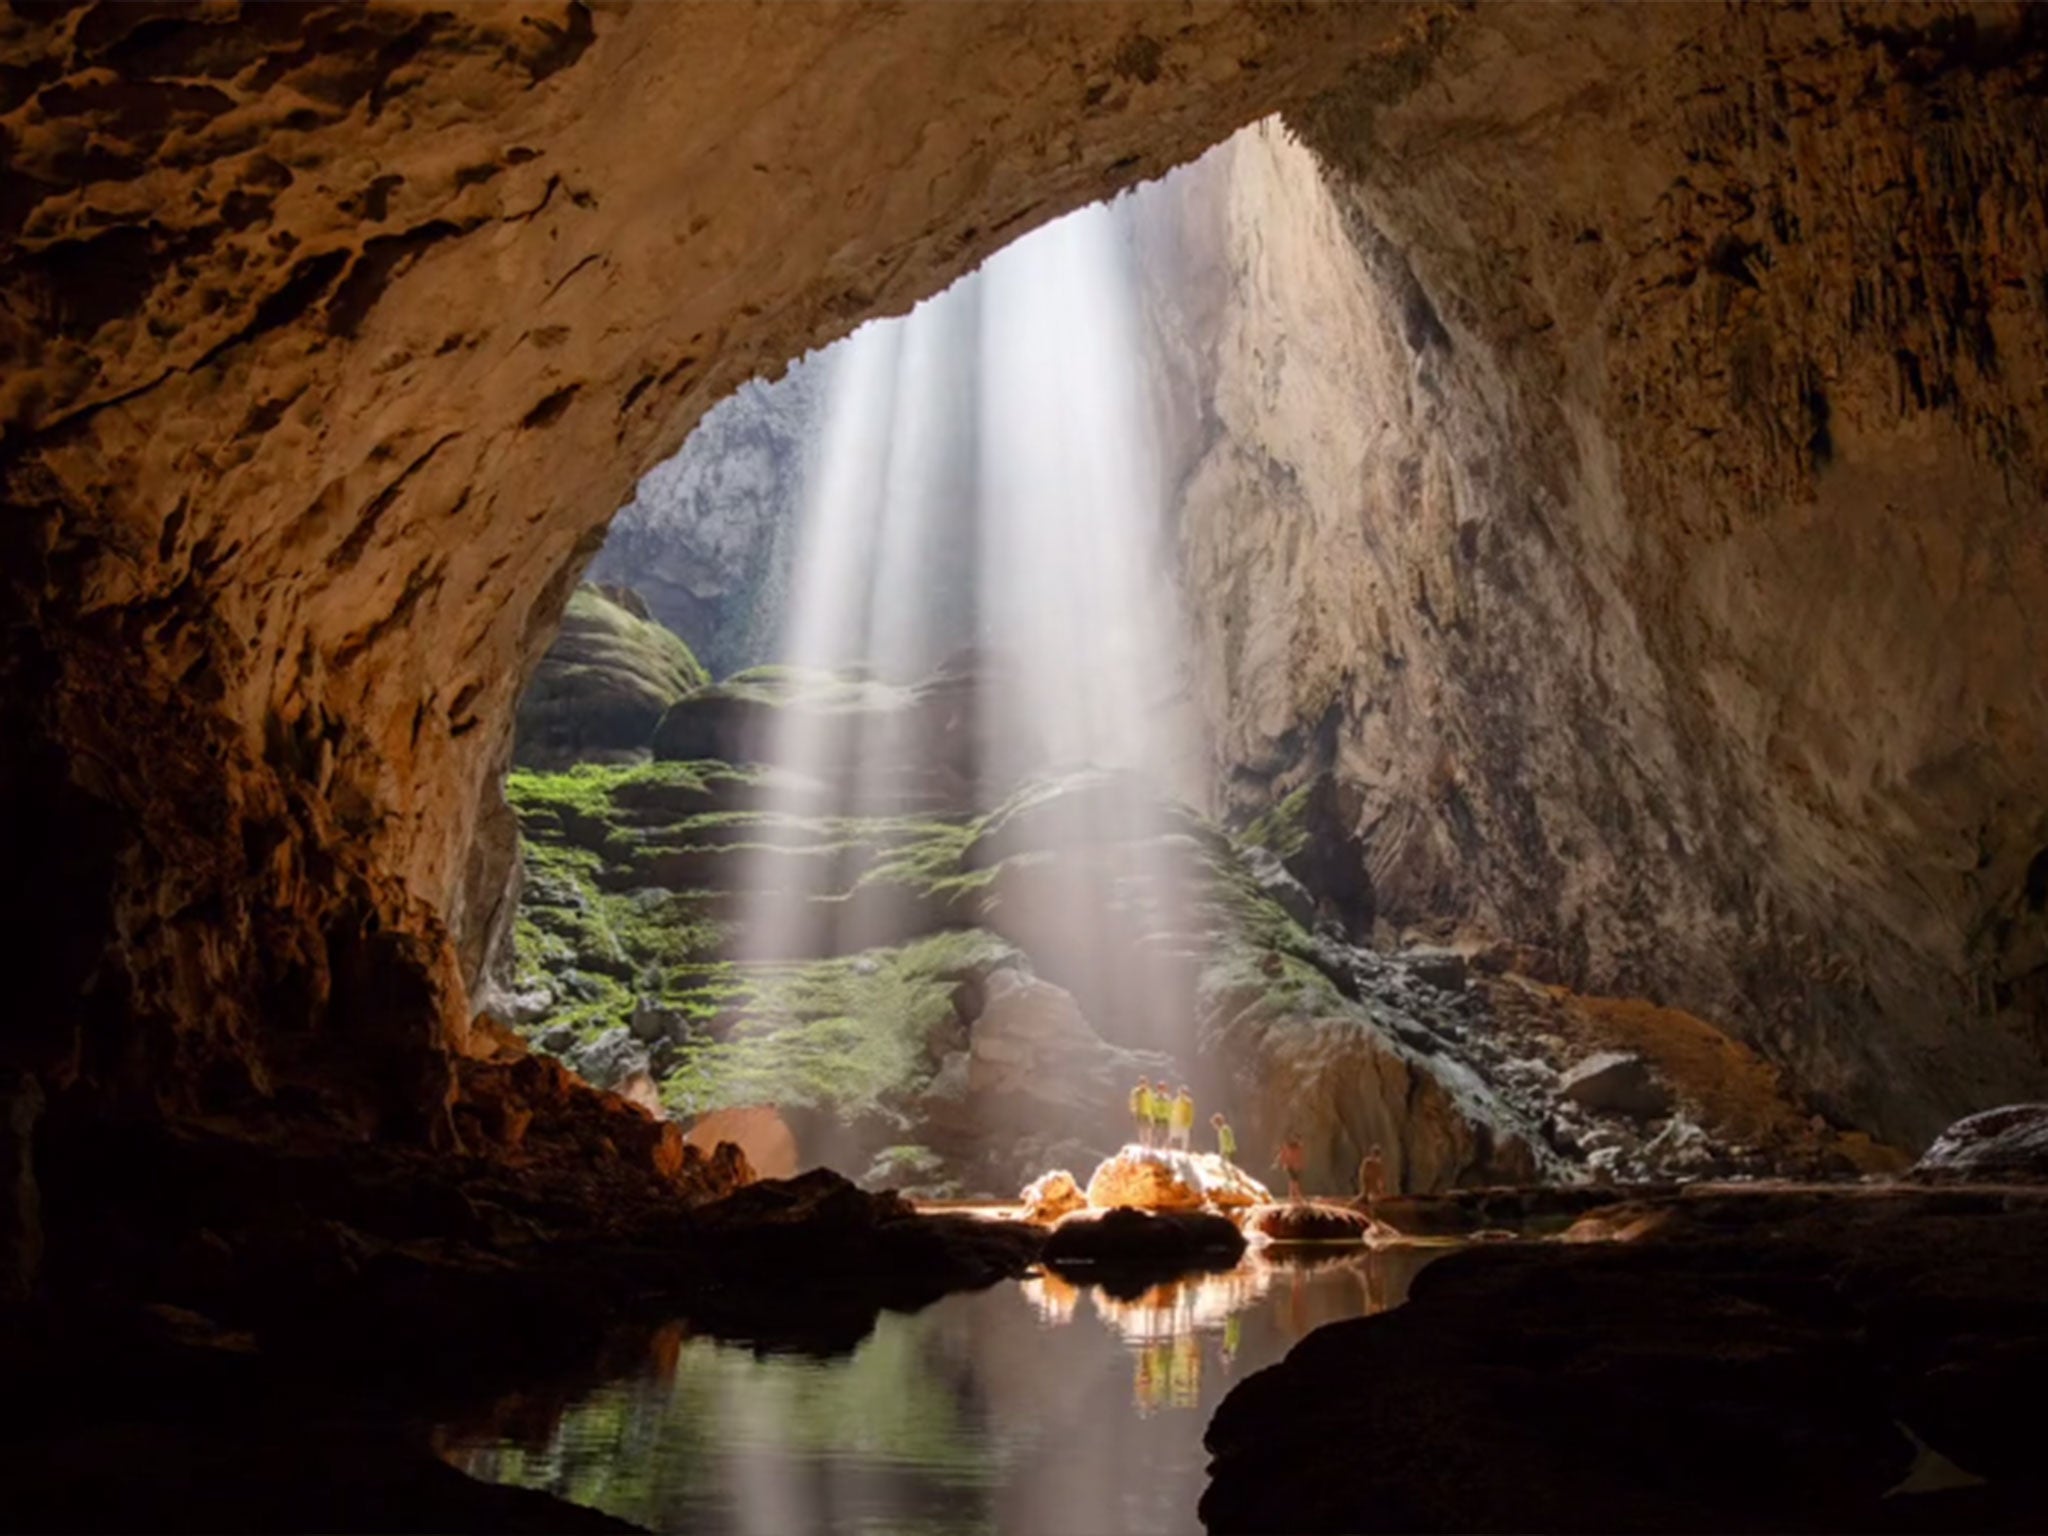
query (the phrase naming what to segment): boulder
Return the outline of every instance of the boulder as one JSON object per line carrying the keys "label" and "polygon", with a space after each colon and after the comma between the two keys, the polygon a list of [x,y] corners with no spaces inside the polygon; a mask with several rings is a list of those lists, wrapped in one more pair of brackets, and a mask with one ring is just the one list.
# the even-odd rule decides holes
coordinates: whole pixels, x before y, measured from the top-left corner
{"label": "boulder", "polygon": [[1910,1176],[1924,1180],[1963,1180],[1995,1182],[2048,1182],[2048,1104],[2027,1102],[1985,1111],[1959,1120],[1942,1133],[1913,1168]]}
{"label": "boulder", "polygon": [[1065,1169],[1058,1169],[1041,1176],[1025,1187],[1019,1197],[1026,1219],[1049,1225],[1065,1216],[1088,1207],[1087,1197],[1071,1173]]}
{"label": "boulder", "polygon": [[1242,1257],[1247,1245],[1244,1236],[1228,1218],[1201,1211],[1146,1211],[1124,1208],[1103,1212],[1083,1211],[1066,1217],[1047,1237],[1042,1255],[1044,1263],[1057,1270],[1113,1270],[1129,1277],[1171,1275],[1193,1269],[1228,1269]]}
{"label": "boulder", "polygon": [[628,588],[585,585],[572,594],[558,635],[519,702],[516,733],[516,761],[522,766],[554,770],[579,761],[611,761],[646,753],[666,709],[708,679],[682,638],[651,619],[637,594]]}
{"label": "boulder", "polygon": [[1620,1052],[1604,1052],[1585,1059],[1567,1071],[1559,1081],[1560,1093],[1587,1110],[1645,1119],[1668,1115],[1674,1105],[1671,1093],[1652,1073],[1648,1064],[1637,1054]]}
{"label": "boulder", "polygon": [[665,1042],[681,1042],[688,1033],[688,1017],[680,1011],[661,1007],[655,1003],[643,1000],[635,1004],[628,1026],[634,1038],[650,1046]]}
{"label": "boulder", "polygon": [[1371,1217],[1354,1207],[1331,1202],[1301,1200],[1251,1206],[1240,1218],[1246,1234],[1267,1242],[1364,1242],[1385,1231]]}
{"label": "boulder", "polygon": [[605,1032],[569,1053],[566,1059],[570,1067],[587,1082],[600,1089],[611,1089],[635,1073],[646,1074],[650,1072],[650,1063],[645,1048],[635,1041],[626,1026],[618,1026]]}
{"label": "boulder", "polygon": [[1197,1154],[1132,1145],[1127,1145],[1096,1168],[1087,1187],[1087,1203],[1095,1209],[1130,1208],[1145,1210],[1195,1210],[1207,1206],[1236,1209],[1271,1201],[1271,1194],[1256,1180],[1215,1153]]}

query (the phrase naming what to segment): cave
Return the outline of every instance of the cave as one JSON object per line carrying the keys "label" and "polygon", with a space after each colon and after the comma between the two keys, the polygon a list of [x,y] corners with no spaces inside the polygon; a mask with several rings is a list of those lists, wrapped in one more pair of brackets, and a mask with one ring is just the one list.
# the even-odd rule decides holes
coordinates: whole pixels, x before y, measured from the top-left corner
{"label": "cave", "polygon": [[[21,1529],[814,1529],[872,1519],[929,1529],[2038,1529],[2048,1498],[2017,1404],[2048,1358],[2048,643],[2047,24],[2027,5],[899,4],[13,4],[0,13],[0,484],[0,850],[16,878],[0,1121],[0,1509]],[[1064,489],[1004,519],[989,497],[1065,462],[1056,445],[992,475],[993,419],[931,497],[983,509],[967,554],[913,529],[907,585],[806,562],[818,454],[877,335],[928,336],[976,284],[986,357],[1100,340],[1100,324],[999,297],[1002,266],[1084,224],[1114,247],[1140,373],[1108,443],[1147,433],[1153,516],[1111,560],[1098,504]],[[1114,681],[1098,632],[1134,585],[1053,626],[1036,596],[1102,565],[1142,571],[1174,602],[1172,762],[1034,784],[960,752],[1048,676]],[[1229,1109],[1250,1174],[1304,1183],[1315,1204],[1200,1183],[1190,1209],[1034,1224],[1017,1187],[1029,1175],[1166,1166],[1155,1146],[1124,1160],[1133,1070]],[[1012,1125],[973,1084],[1004,1030],[1096,1064]],[[756,770],[823,719],[889,767],[784,801]],[[856,1433],[967,1475],[867,1483],[816,1469]],[[1029,1459],[998,1425],[1060,1412],[1047,1381],[1072,1379],[1086,1460]],[[967,649],[996,569],[1026,594],[1022,670]],[[729,846],[813,880],[779,906],[718,871]],[[654,659],[627,694],[590,691],[622,635]],[[1091,559],[1038,567],[1050,504]],[[1210,926],[1141,893],[1162,867]],[[988,405],[998,368],[925,394]],[[879,672],[885,623],[931,619]],[[692,1503],[698,1466],[754,1491]],[[842,1051],[797,1081],[796,1037]],[[1180,1468],[1127,1497],[1119,1466]]]}

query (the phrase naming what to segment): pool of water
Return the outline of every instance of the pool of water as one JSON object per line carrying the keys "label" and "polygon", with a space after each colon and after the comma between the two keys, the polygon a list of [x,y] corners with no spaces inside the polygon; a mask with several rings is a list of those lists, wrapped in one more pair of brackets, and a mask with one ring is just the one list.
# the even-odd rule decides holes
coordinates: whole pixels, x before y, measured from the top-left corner
{"label": "pool of water", "polygon": [[914,1315],[887,1314],[853,1354],[829,1360],[770,1354],[695,1336],[680,1322],[656,1335],[643,1368],[520,1424],[515,1410],[488,1431],[456,1428],[443,1437],[445,1455],[472,1476],[543,1489],[658,1531],[760,1533],[821,1531],[933,1535],[961,1532],[1153,1533],[1199,1530],[1196,1507],[1207,1480],[1202,1434],[1220,1399],[1245,1375],[1275,1362],[1312,1327],[1398,1305],[1418,1271],[1443,1249],[1398,1247],[1311,1258],[1250,1255],[1233,1271],[1162,1284],[1128,1300],[1048,1274],[944,1300]]}

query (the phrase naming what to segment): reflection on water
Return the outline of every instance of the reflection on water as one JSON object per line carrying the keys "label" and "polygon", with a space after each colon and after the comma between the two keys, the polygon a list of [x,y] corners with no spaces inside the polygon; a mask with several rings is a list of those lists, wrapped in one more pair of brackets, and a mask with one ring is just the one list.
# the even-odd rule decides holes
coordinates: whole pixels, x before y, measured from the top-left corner
{"label": "reflection on water", "polygon": [[1234,1271],[1162,1284],[1128,1300],[1045,1273],[1017,1284],[949,1298],[913,1316],[889,1315],[849,1358],[764,1357],[672,1328],[657,1337],[644,1371],[592,1391],[563,1411],[521,1417],[510,1403],[488,1435],[452,1432],[449,1459],[477,1477],[541,1488],[656,1530],[779,1533],[816,1530],[923,1533],[996,1531],[1141,1532],[1192,1530],[1206,1471],[1201,1435],[1219,1400],[1240,1377],[1277,1361],[1311,1327],[1399,1304],[1416,1272],[1442,1250],[1391,1248],[1310,1260],[1250,1256]]}

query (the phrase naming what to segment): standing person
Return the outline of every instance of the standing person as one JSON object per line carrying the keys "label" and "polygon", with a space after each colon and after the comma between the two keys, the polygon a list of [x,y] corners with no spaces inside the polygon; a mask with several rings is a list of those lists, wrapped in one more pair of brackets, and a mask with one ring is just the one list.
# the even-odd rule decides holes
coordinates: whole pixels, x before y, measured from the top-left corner
{"label": "standing person", "polygon": [[1284,1171],[1287,1177],[1289,1190],[1288,1199],[1298,1201],[1305,1198],[1301,1182],[1301,1174],[1305,1165],[1305,1149],[1298,1134],[1290,1132],[1274,1160],[1274,1165]]}
{"label": "standing person", "polygon": [[1385,1195],[1385,1168],[1382,1150],[1378,1144],[1373,1144],[1362,1159],[1358,1171],[1358,1198],[1369,1210],[1372,1204]]}
{"label": "standing person", "polygon": [[1234,1131],[1220,1111],[1212,1114],[1210,1123],[1216,1134],[1218,1155],[1227,1163],[1234,1162],[1238,1147],[1237,1141]]}
{"label": "standing person", "polygon": [[1172,1132],[1179,1149],[1184,1153],[1191,1152],[1191,1137],[1196,1118],[1195,1106],[1189,1087],[1182,1083],[1172,1104],[1171,1119]]}
{"label": "standing person", "polygon": [[1135,1124],[1138,1144],[1143,1147],[1150,1147],[1152,1143],[1152,1122],[1153,1118],[1152,1091],[1148,1081],[1141,1077],[1129,1097],[1129,1108]]}
{"label": "standing person", "polygon": [[1154,1129],[1154,1144],[1161,1149],[1167,1148],[1170,1142],[1173,1099],[1172,1091],[1164,1079],[1154,1084],[1152,1094],[1152,1117]]}

